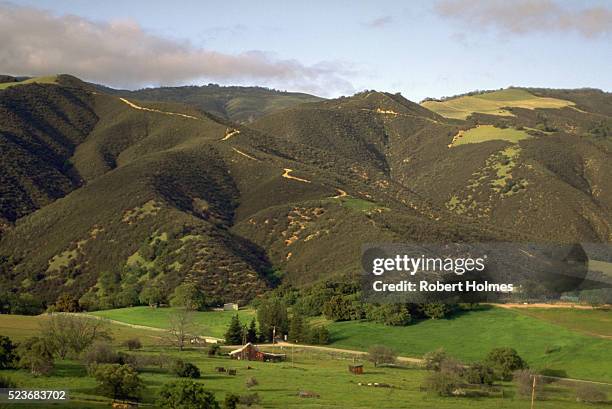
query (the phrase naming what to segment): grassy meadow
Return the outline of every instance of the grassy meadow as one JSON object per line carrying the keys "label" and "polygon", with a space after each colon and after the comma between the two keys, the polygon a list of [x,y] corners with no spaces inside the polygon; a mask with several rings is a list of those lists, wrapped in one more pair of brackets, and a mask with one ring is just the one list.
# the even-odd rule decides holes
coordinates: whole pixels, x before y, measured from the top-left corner
{"label": "grassy meadow", "polygon": [[[175,309],[171,308],[152,308],[144,306],[109,310],[103,310],[90,313],[95,316],[130,324],[166,329],[169,327],[169,318]],[[249,309],[244,309],[237,311],[216,311],[194,312],[194,323],[199,333],[205,335],[222,338],[226,331],[232,317],[237,314],[243,324],[248,325],[253,317],[255,317],[255,310]]]}
{"label": "grassy meadow", "polygon": [[[198,366],[202,374],[200,381],[222,401],[226,393],[244,394],[257,392],[262,402],[252,408],[374,408],[394,409],[408,407],[427,409],[443,409],[466,408],[488,409],[494,407],[513,409],[528,407],[529,401],[516,395],[515,387],[508,383],[502,383],[503,396],[499,388],[488,397],[468,398],[464,397],[444,398],[435,396],[421,390],[421,386],[428,372],[417,368],[377,368],[366,362],[363,375],[357,376],[348,373],[347,366],[351,361],[335,359],[328,355],[295,350],[294,362],[270,363],[235,361],[225,357],[208,357],[204,350],[191,350],[180,352],[156,348],[146,348],[134,354],[141,355],[153,355],[161,353],[193,363]],[[87,375],[85,368],[77,361],[58,361],[52,376],[33,378],[26,372],[21,370],[2,371],[20,384],[26,385],[30,388],[54,389],[69,388],[72,401],[67,407],[92,408],[109,407],[109,400],[97,394],[95,381]],[[161,385],[178,380],[175,376],[160,368],[148,367],[141,372],[146,388],[143,398],[143,407],[154,407],[155,398]],[[585,408],[584,404],[576,403],[571,389],[551,384],[547,389],[550,393],[545,400],[537,402],[536,408]],[[217,373],[214,368],[219,366],[237,369],[236,377]],[[392,388],[379,388],[357,384],[374,382],[390,384]],[[298,391],[306,391],[318,394],[318,398],[298,398]],[[249,389],[245,387],[246,379],[255,377],[260,384]],[[4,407],[27,408],[27,404]],[[37,404],[35,408],[46,407]],[[588,405],[594,409],[598,405]]]}
{"label": "grassy meadow", "polygon": [[495,140],[501,140],[516,143],[521,140],[531,138],[531,136],[524,131],[511,128],[498,128],[492,125],[479,125],[465,131],[460,131],[453,139],[452,146],[456,146],[473,143],[478,143]]}
{"label": "grassy meadow", "polygon": [[53,84],[57,83],[57,76],[45,76],[41,77],[36,77],[28,79],[22,81],[14,82],[0,83],[0,90],[2,90],[14,86],[19,85],[23,85],[35,83],[44,84]]}
{"label": "grassy meadow", "polygon": [[423,106],[447,118],[461,119],[465,119],[473,113],[479,113],[502,116],[514,116],[511,112],[503,108],[512,107],[529,109],[544,108],[562,108],[574,105],[572,102],[556,98],[540,97],[534,95],[523,89],[511,88],[502,90],[470,96],[462,96],[442,101],[427,101],[422,103]]}

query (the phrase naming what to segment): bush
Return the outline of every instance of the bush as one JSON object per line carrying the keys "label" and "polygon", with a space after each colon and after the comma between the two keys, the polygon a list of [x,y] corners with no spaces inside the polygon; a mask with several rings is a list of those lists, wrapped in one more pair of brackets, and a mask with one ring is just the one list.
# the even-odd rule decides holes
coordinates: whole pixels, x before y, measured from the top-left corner
{"label": "bush", "polygon": [[122,363],[122,357],[116,352],[111,344],[107,342],[96,342],[87,349],[82,355],[82,360],[84,364],[88,367],[92,367],[98,364],[115,364]]}
{"label": "bush", "polygon": [[104,364],[102,365],[97,365],[93,374],[94,378],[98,381],[98,389],[102,395],[115,399],[121,399],[125,400],[132,399],[138,399],[143,388],[143,384],[136,370],[129,365],[111,364]]}
{"label": "bush", "polygon": [[534,376],[536,379],[536,384],[535,395],[536,399],[541,398],[542,396],[544,384],[541,377],[534,372],[526,369],[519,370],[513,373],[513,380],[517,386],[517,392],[519,396],[526,397],[531,397],[533,388]]}
{"label": "bush", "polygon": [[474,363],[469,367],[464,369],[464,378],[467,383],[473,384],[492,385],[495,377],[493,368],[483,363]]}
{"label": "bush", "polygon": [[496,376],[503,380],[510,380],[513,372],[519,370],[528,368],[525,362],[513,348],[503,347],[501,348],[496,348],[490,351],[485,360],[485,363],[490,366],[495,370]]}
{"label": "bush", "polygon": [[200,378],[200,372],[198,367],[193,364],[188,362],[184,362],[181,360],[177,360],[173,367],[173,371],[178,377],[185,378],[189,378],[196,379]]}
{"label": "bush", "polygon": [[9,337],[3,336],[0,335],[0,369],[7,369],[15,367],[17,357],[16,354],[16,346],[14,345]]}
{"label": "bush", "polygon": [[247,377],[246,383],[246,387],[249,388],[259,385],[259,383],[256,378],[252,377],[248,378]]}
{"label": "bush", "polygon": [[240,397],[235,394],[229,393],[225,395],[224,404],[224,409],[237,409],[237,407],[240,402]]}
{"label": "bush", "polygon": [[213,393],[208,391],[200,384],[193,381],[184,380],[163,385],[160,391],[157,403],[159,407],[166,409],[191,409],[195,408],[202,409],[221,409]]}
{"label": "bush", "polygon": [[424,365],[426,369],[436,371],[440,371],[443,361],[448,358],[446,352],[441,348],[437,349],[437,350],[426,353],[423,358]]}
{"label": "bush", "polygon": [[379,364],[393,364],[396,362],[397,356],[396,352],[390,348],[380,345],[374,345],[369,348],[367,359],[372,362],[373,362],[376,367]]}
{"label": "bush", "polygon": [[425,378],[423,386],[425,389],[440,396],[451,396],[460,384],[460,378],[455,374],[449,372],[443,371],[438,372],[432,372]]}
{"label": "bush", "polygon": [[219,345],[217,344],[212,344],[208,349],[207,353],[209,357],[220,355],[221,349]]}
{"label": "bush", "polygon": [[19,367],[30,370],[31,373],[35,375],[47,375],[52,371],[54,362],[52,349],[44,339],[37,337],[31,337],[19,344],[17,350],[17,354],[19,357]]}
{"label": "bush", "polygon": [[258,394],[259,393],[251,393],[253,394],[248,394],[240,396],[239,401],[240,405],[251,406],[260,403],[260,398]]}
{"label": "bush", "polygon": [[607,397],[606,393],[595,386],[591,384],[586,383],[582,383],[577,387],[576,392],[576,400],[580,402],[591,403],[602,403],[607,401]]}
{"label": "bush", "polygon": [[0,389],[6,388],[7,389],[11,389],[16,388],[18,387],[16,383],[10,378],[5,376],[0,376]]}
{"label": "bush", "polygon": [[129,351],[140,349],[142,348],[142,345],[139,339],[137,338],[132,338],[134,339],[130,339],[124,342],[124,346],[128,348]]}

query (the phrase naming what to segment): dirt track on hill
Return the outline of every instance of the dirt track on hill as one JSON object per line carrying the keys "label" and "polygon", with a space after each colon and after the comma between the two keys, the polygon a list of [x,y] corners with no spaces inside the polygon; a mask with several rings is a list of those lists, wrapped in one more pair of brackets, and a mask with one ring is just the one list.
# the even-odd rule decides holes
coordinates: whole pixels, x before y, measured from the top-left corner
{"label": "dirt track on hill", "polygon": [[517,308],[515,309],[528,308],[556,309],[561,308],[573,309],[590,310],[595,309],[595,307],[580,304],[566,303],[535,303],[531,304],[513,303],[509,303],[505,304],[489,304],[497,307],[510,309]]}

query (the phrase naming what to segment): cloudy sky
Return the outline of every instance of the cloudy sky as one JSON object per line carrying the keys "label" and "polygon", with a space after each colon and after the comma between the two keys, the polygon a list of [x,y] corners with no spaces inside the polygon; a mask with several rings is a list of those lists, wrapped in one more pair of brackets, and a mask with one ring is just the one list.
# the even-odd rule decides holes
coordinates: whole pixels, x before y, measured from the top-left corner
{"label": "cloudy sky", "polygon": [[181,1],[132,0],[128,1],[28,0],[8,2],[0,1],[0,73],[35,75],[54,73],[71,73],[84,79],[117,87],[136,88],[145,86],[217,83],[222,84],[257,85],[334,96],[370,89],[398,92],[413,100],[454,94],[476,89],[498,88],[513,85],[563,88],[594,87],[612,91],[612,1],[506,0],[360,1],[311,0],[303,2],[283,0]]}

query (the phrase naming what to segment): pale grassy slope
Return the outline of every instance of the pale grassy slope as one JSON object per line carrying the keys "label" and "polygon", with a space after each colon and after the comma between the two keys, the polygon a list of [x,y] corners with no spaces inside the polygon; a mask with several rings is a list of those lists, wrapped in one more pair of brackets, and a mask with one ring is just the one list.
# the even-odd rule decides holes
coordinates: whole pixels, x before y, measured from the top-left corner
{"label": "pale grassy slope", "polygon": [[425,101],[421,105],[445,117],[459,119],[465,119],[471,114],[476,112],[480,113],[503,116],[512,116],[513,114],[504,108],[509,107],[513,107],[529,109],[542,108],[563,108],[569,106],[574,106],[573,102],[560,99],[540,97],[534,95],[525,90],[521,89],[510,88],[503,90],[491,92],[479,95],[469,96],[464,96],[443,101]]}

